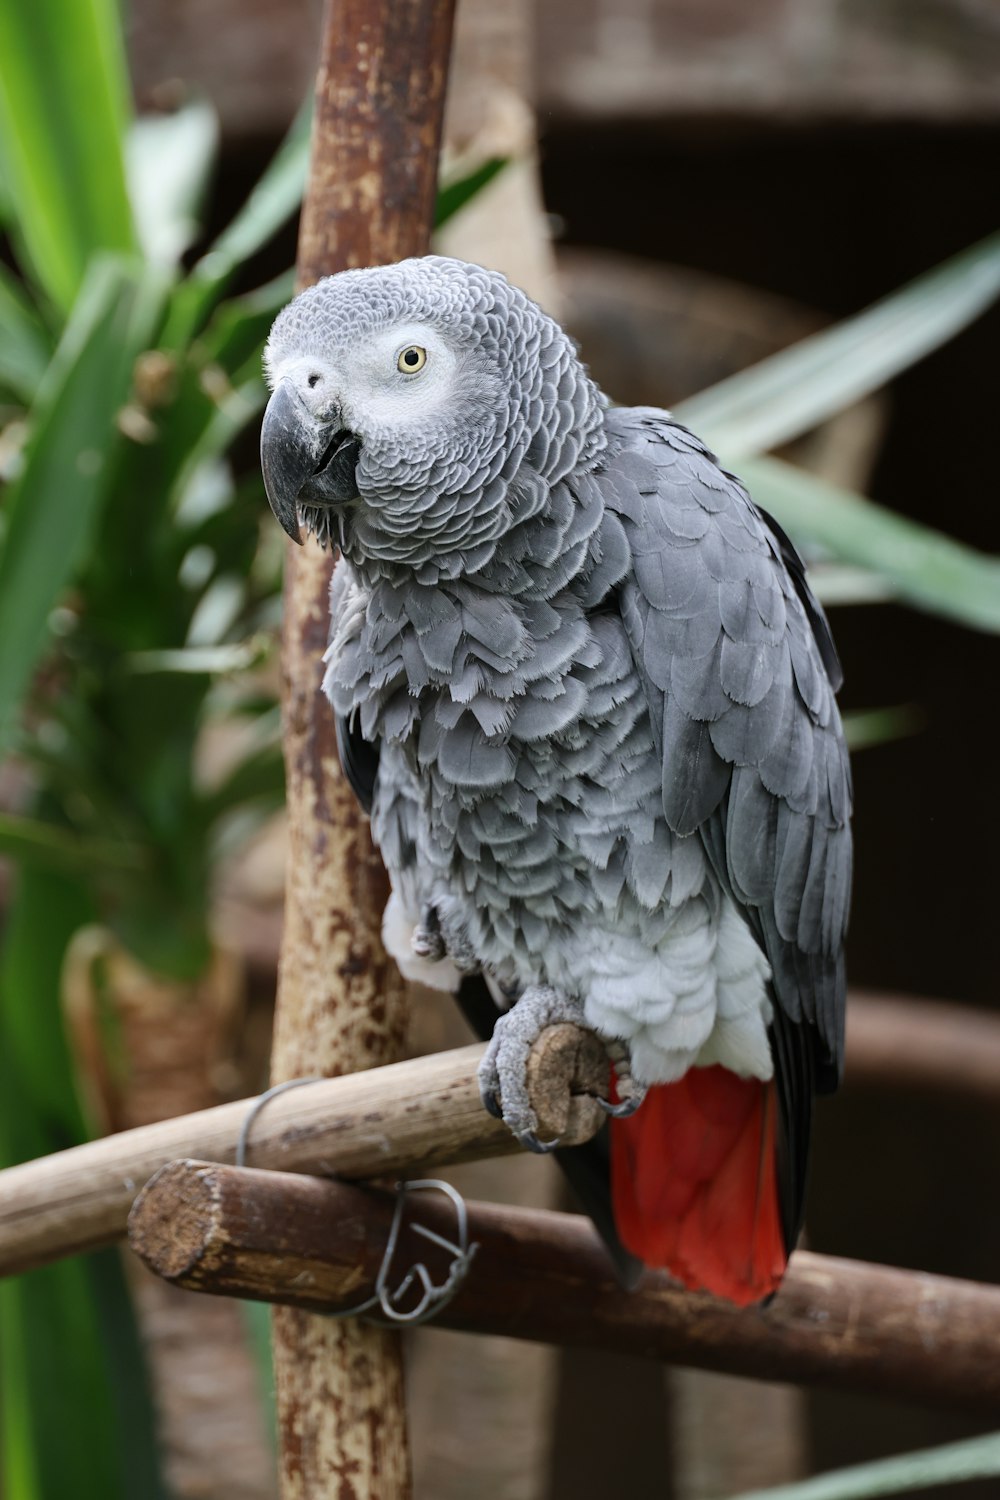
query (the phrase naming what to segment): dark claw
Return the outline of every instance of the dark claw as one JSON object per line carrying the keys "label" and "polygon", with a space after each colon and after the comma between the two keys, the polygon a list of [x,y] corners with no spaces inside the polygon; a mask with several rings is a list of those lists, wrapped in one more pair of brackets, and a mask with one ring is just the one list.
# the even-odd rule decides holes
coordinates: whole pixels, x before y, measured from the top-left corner
{"label": "dark claw", "polygon": [[496,1094],[492,1089],[480,1089],[481,1100],[484,1108],[490,1116],[496,1119],[502,1119],[502,1110]]}
{"label": "dark claw", "polygon": [[557,1149],[560,1143],[558,1139],[544,1142],[539,1140],[533,1132],[527,1131],[516,1135],[521,1145],[536,1154],[547,1154]]}
{"label": "dark claw", "polygon": [[615,1103],[599,1096],[596,1101],[604,1112],[610,1117],[616,1119],[626,1119],[634,1115],[644,1101],[645,1091],[622,1101]]}

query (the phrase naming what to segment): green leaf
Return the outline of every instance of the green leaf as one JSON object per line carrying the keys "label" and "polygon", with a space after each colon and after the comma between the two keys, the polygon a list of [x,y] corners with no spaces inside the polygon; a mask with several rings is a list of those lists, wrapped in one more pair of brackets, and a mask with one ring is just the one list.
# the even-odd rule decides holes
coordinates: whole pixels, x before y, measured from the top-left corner
{"label": "green leaf", "polygon": [[923,717],[917,705],[904,704],[869,710],[857,710],[843,713],[843,724],[847,743],[852,752],[858,751],[900,739],[918,732],[923,723]]}
{"label": "green leaf", "polygon": [[285,786],[284,763],[280,744],[272,743],[264,746],[245,757],[227,776],[220,785],[200,799],[205,825],[209,826],[222,817],[253,804],[280,806],[284,798]]}
{"label": "green leaf", "polygon": [[[84,1120],[77,1101],[74,1075],[62,1028],[61,971],[66,948],[75,931],[95,918],[94,907],[84,884],[42,871],[22,871],[16,880],[6,916],[4,938],[0,953],[0,1033],[5,1041],[0,1054],[0,1120],[0,1161],[4,1165],[34,1157],[85,1138]],[[9,1091],[16,1088],[32,1107],[15,1107]]]}
{"label": "green leaf", "polygon": [[[163,1498],[147,1376],[118,1254],[105,1254],[69,1261],[0,1283],[0,1491],[12,1500],[47,1500],[71,1495],[76,1500],[159,1500]],[[85,1138],[61,1021],[61,969],[72,934],[94,917],[85,885],[37,872],[22,872],[10,906],[0,966],[0,1165],[46,1155]]]}
{"label": "green leaf", "polygon": [[918,524],[774,457],[739,460],[739,471],[755,501],[773,514],[794,540],[814,541],[839,560],[865,568],[888,580],[901,600],[984,631],[1000,632],[1000,560],[982,554],[937,531]]}
{"label": "green leaf", "polygon": [[150,342],[162,305],[163,289],[159,276],[124,262],[105,258],[96,262],[88,276],[32,412],[33,429],[21,474],[7,491],[7,526],[0,557],[0,745],[9,736],[18,705],[48,637],[48,615],[84,555],[93,525],[113,477],[115,454],[122,440],[114,421],[127,393],[135,356]]}
{"label": "green leaf", "polygon": [[40,819],[0,813],[0,852],[22,864],[82,876],[92,876],[97,869],[108,868],[118,871],[139,871],[144,867],[140,851],[115,841],[82,838],[54,824]]}
{"label": "green leaf", "polygon": [[219,133],[217,115],[209,103],[196,100],[170,115],[142,117],[133,123],[126,141],[126,165],[128,186],[140,242],[147,257],[159,265],[174,266],[199,233],[198,215],[217,149]]}
{"label": "green leaf", "polygon": [[1000,1476],[1000,1433],[901,1456],[862,1464],[800,1482],[741,1494],[732,1500],[873,1500],[877,1497],[909,1494],[938,1485],[952,1484],[974,1479]]}
{"label": "green leaf", "polygon": [[507,165],[508,158],[490,158],[471,173],[441,186],[438,192],[435,210],[434,228],[440,228],[463,207]]}
{"label": "green leaf", "polygon": [[6,388],[28,407],[33,400],[51,355],[51,342],[39,319],[23,294],[15,278],[4,266],[0,265],[0,387]]}
{"label": "green leaf", "polygon": [[[270,653],[273,641],[261,635],[246,641],[229,644],[195,646],[166,650],[131,653],[126,663],[127,669],[138,673],[161,672],[212,676],[242,671],[262,663]],[[0,841],[2,841],[2,818],[0,818]]]}
{"label": "green leaf", "polygon": [[230,298],[220,305],[195,347],[197,358],[220,366],[232,380],[253,366],[259,373],[261,365],[261,351],[275,317],[295,294],[295,272],[290,270],[253,292],[237,298]]}
{"label": "green leaf", "polygon": [[175,300],[165,337],[166,346],[176,350],[186,345],[202,323],[207,313],[236,269],[264,246],[301,205],[308,167],[312,113],[312,99],[302,108],[276,154],[241,209],[193,268]]}
{"label": "green leaf", "polygon": [[798,343],[680,403],[674,415],[710,442],[738,459],[769,450],[816,427],[827,418],[875,390],[965,328],[1000,295],[1000,235],[993,235],[862,312]]}
{"label": "green leaf", "polygon": [[895,591],[888,581],[867,568],[844,564],[820,563],[809,567],[809,580],[814,592],[825,607],[888,602],[896,597]]}
{"label": "green leaf", "polygon": [[234,269],[260,250],[298,209],[304,193],[309,161],[313,106],[311,97],[300,109],[283,142],[241,209],[194,268],[194,275],[218,281],[229,276]]}
{"label": "green leaf", "polygon": [[0,1485],[11,1500],[49,1500],[56,1496],[72,1496],[74,1500],[161,1500],[166,1494],[158,1469],[149,1386],[120,1261],[108,1254],[67,1261],[0,1283],[0,1441]]}
{"label": "green leaf", "polygon": [[183,461],[172,488],[172,501],[175,515],[182,507],[190,485],[207,463],[217,459],[228,450],[233,441],[263,409],[266,403],[267,392],[261,377],[257,376],[243,385],[231,386],[198,412],[192,407],[190,414],[192,420],[189,444],[185,453],[175,451],[173,456]]}
{"label": "green leaf", "polygon": [[[14,1397],[0,1406],[3,1493],[21,1500],[43,1500],[56,1495],[119,1497],[123,1495],[116,1451],[117,1435],[101,1349],[101,1334],[90,1300],[86,1268],[81,1262],[71,1261],[0,1284],[0,1385]],[[54,1418],[56,1404],[64,1414],[63,1422]]]}
{"label": "green leaf", "polygon": [[0,5],[0,155],[12,206],[11,230],[25,269],[61,312],[69,312],[93,254],[100,250],[134,251],[135,238],[125,184],[122,143],[128,111],[128,86],[118,0],[31,0]]}

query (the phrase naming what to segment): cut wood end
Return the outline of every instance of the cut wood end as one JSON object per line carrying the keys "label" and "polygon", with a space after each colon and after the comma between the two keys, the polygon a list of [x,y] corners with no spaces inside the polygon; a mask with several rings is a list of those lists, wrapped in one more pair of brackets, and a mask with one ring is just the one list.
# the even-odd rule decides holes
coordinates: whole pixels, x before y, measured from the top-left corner
{"label": "cut wood end", "polygon": [[528,1092],[538,1118],[540,1140],[558,1139],[568,1146],[581,1144],[594,1136],[604,1123],[605,1116],[597,1101],[598,1096],[608,1096],[610,1067],[604,1043],[593,1033],[573,1024],[563,1023],[546,1028],[540,1035],[529,1054],[527,1073]]}
{"label": "cut wood end", "polygon": [[220,1218],[219,1196],[213,1165],[183,1159],[167,1163],[153,1175],[137,1196],[128,1218],[128,1236],[131,1247],[150,1269],[168,1281],[177,1281],[189,1276],[203,1258]]}

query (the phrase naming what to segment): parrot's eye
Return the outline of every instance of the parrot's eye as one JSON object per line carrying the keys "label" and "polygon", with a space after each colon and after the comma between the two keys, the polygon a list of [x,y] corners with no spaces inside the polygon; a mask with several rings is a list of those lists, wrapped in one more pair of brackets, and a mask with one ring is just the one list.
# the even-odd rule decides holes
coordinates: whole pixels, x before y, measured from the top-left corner
{"label": "parrot's eye", "polygon": [[419,346],[409,346],[400,353],[397,359],[397,368],[404,373],[416,373],[424,367],[427,357],[425,349]]}

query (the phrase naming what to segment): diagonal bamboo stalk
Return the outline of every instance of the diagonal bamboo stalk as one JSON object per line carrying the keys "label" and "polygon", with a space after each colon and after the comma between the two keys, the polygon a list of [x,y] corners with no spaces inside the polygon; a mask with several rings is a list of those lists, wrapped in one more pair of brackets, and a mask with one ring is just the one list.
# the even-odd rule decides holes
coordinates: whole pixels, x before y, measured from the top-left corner
{"label": "diagonal bamboo stalk", "polygon": [[[275,1082],[304,1074],[349,1072],[392,1060],[400,1052],[405,1020],[404,988],[378,941],[385,880],[337,763],[332,721],[319,700],[320,660],[326,641],[329,561],[311,544],[289,556],[283,659],[290,851],[272,1069]],[[427,251],[432,218],[454,0],[328,0],[323,26],[310,176],[300,232],[298,274],[300,286],[346,267],[388,262]],[[310,1500],[335,1491],[340,1500],[393,1500],[410,1494],[400,1351],[395,1336],[353,1322],[331,1323],[297,1311],[278,1310],[273,1321],[283,1500]]]}
{"label": "diagonal bamboo stalk", "polygon": [[[701,1368],[913,1400],[997,1419],[1000,1408],[1000,1368],[995,1353],[1000,1333],[1000,1288],[934,1275],[796,1251],[781,1289],[768,1305],[739,1309],[703,1294],[685,1292],[659,1273],[648,1273],[634,1292],[620,1290],[593,1227],[579,1216],[480,1203],[468,1204],[470,1240],[479,1244],[466,1279],[435,1320],[442,1327],[643,1355]],[[285,1302],[332,1312],[365,1299],[378,1271],[394,1206],[390,1195],[337,1182],[179,1160],[164,1168],[138,1198],[130,1223],[130,1241],[152,1270],[188,1290]],[[453,1240],[456,1222],[450,1204],[423,1197],[408,1209],[414,1220]],[[416,1259],[429,1260],[428,1246],[412,1232],[399,1243],[394,1280]]]}

